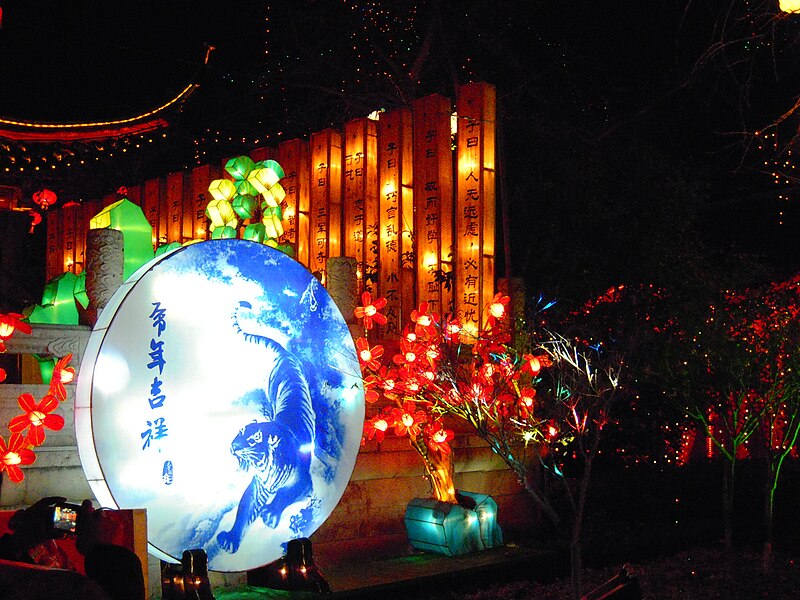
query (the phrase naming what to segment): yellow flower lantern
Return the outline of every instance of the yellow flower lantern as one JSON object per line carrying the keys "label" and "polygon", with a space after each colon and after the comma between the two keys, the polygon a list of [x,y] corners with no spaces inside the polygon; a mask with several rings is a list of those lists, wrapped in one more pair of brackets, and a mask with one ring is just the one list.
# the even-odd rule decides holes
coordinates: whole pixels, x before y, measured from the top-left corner
{"label": "yellow flower lantern", "polygon": [[254,169],[248,177],[248,180],[258,192],[262,194],[266,192],[280,180],[280,177],[276,171],[269,167],[261,167],[263,168]]}
{"label": "yellow flower lantern", "polygon": [[261,194],[264,200],[262,203],[262,208],[269,207],[278,207],[286,197],[286,193],[281,184],[277,183]]}
{"label": "yellow flower lantern", "polygon": [[212,231],[217,228],[226,226],[235,228],[238,223],[238,217],[231,204],[227,199],[211,200],[205,209],[206,216],[210,219]]}
{"label": "yellow flower lantern", "polygon": [[209,185],[208,190],[214,200],[230,200],[236,195],[236,187],[234,183],[227,179],[215,179]]}
{"label": "yellow flower lantern", "polygon": [[262,222],[265,228],[266,236],[271,239],[276,239],[281,236],[284,232],[280,218],[274,214],[265,214],[262,219]]}

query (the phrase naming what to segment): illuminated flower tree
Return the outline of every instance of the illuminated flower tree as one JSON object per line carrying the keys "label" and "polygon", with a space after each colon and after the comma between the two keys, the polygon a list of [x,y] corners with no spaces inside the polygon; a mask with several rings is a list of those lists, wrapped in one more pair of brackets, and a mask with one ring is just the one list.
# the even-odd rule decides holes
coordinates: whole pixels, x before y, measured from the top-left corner
{"label": "illuminated flower tree", "polygon": [[729,295],[725,307],[725,322],[730,339],[736,343],[748,357],[752,371],[748,386],[739,391],[748,398],[745,408],[747,412],[741,419],[753,423],[753,439],[756,443],[753,454],[758,453],[765,463],[767,473],[764,495],[764,519],[765,539],[763,551],[763,565],[766,571],[771,568],[772,559],[774,503],[784,461],[796,447],[797,440],[800,435],[800,382],[797,352],[800,347],[800,274],[784,281],[772,283],[764,289],[748,290],[741,294]]}
{"label": "illuminated flower tree", "polygon": [[766,466],[764,564],[768,567],[771,561],[773,504],[783,462],[795,446],[800,425],[800,385],[795,355],[800,342],[800,275],[784,281],[740,292],[727,291],[711,305],[699,325],[678,327],[664,342],[664,346],[682,347],[684,356],[673,365],[672,388],[679,406],[709,441],[708,456],[722,460],[722,514],[725,547],[733,552],[734,504],[737,481],[736,474],[739,461],[746,458],[762,462]]}
{"label": "illuminated flower tree", "polygon": [[[370,353],[360,357],[369,401],[388,401],[389,406],[367,421],[367,437],[377,437],[391,430],[397,435],[407,436],[424,461],[438,499],[455,502],[450,445],[452,431],[444,429],[442,418],[455,418],[467,424],[513,470],[538,507],[554,525],[560,525],[563,518],[551,500],[545,478],[562,484],[570,503],[575,589],[580,590],[580,536],[592,464],[598,451],[602,431],[610,421],[610,412],[619,384],[619,362],[604,362],[577,343],[546,331],[524,335],[525,347],[522,351],[511,345],[510,327],[506,326],[508,297],[498,293],[487,306],[483,329],[472,335],[463,330],[456,319],[448,318],[443,322],[423,304],[414,312],[389,366],[376,367]],[[568,483],[563,463],[568,451],[583,463],[577,488]],[[375,312],[357,308],[356,315],[365,319],[375,320]],[[363,338],[356,343],[359,348],[369,348]]]}
{"label": "illuminated flower tree", "polygon": [[[356,345],[363,373],[367,402],[374,404],[381,401],[386,403],[377,415],[368,418],[365,424],[365,440],[383,441],[385,435],[390,432],[399,437],[405,437],[421,458],[435,497],[440,501],[456,503],[450,442],[454,432],[446,429],[432,411],[434,397],[428,393],[433,380],[430,346],[419,342],[415,330],[409,330],[400,342],[400,348],[387,365],[382,365],[378,360],[385,353],[381,345],[370,346],[366,338],[357,338]],[[362,299],[363,304],[355,309],[355,316],[363,321],[365,331],[372,329],[374,324],[384,325],[387,318],[379,312],[386,304],[385,298],[373,300],[369,292],[364,292]],[[425,340],[438,330],[430,325],[437,323],[438,316],[429,312],[424,304],[413,313],[416,326]]]}
{"label": "illuminated flower tree", "polygon": [[[800,435],[800,380],[798,376],[797,349],[800,343],[800,274],[789,279],[742,291],[727,290],[718,296],[683,302],[667,291],[650,286],[628,287],[618,286],[584,305],[580,312],[594,321],[596,330],[607,330],[615,340],[623,340],[627,348],[635,347],[638,365],[637,380],[657,390],[689,419],[677,430],[682,434],[675,452],[676,463],[683,466],[690,458],[695,440],[704,438],[708,443],[702,449],[707,458],[718,461],[721,467],[722,516],[725,546],[732,552],[734,532],[734,502],[739,461],[746,459],[765,466],[764,515],[764,567],[771,566],[774,500],[783,464],[797,449],[797,440]],[[648,412],[654,411],[656,403],[648,402]]]}

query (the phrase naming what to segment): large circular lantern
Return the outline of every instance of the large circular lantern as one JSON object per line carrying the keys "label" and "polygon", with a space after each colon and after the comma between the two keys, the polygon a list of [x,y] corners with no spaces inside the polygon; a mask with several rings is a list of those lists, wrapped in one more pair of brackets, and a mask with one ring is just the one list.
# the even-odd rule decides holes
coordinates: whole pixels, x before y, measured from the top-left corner
{"label": "large circular lantern", "polygon": [[310,536],[335,508],[351,476],[360,444],[365,403],[357,357],[346,323],[325,289],[305,268],[282,253],[262,244],[238,239],[220,239],[184,246],[153,259],[126,281],[104,309],[92,333],[80,369],[75,410],[76,430],[83,469],[100,504],[113,508],[147,508],[150,551],[164,559],[178,561],[185,549],[205,549],[211,570],[243,572],[282,557],[287,540]]}

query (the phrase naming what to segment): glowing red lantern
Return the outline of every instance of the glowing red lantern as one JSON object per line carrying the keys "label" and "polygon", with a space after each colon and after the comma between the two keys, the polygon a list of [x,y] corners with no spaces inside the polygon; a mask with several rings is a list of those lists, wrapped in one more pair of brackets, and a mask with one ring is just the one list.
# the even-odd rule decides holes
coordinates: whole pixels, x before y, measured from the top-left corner
{"label": "glowing red lantern", "polygon": [[33,233],[36,226],[42,222],[42,216],[39,212],[31,211],[31,216],[32,220],[30,228],[28,233]]}
{"label": "glowing red lantern", "polygon": [[56,202],[57,198],[56,194],[51,190],[45,188],[41,190],[34,193],[32,197],[34,202],[41,207],[42,210],[46,210],[52,205]]}

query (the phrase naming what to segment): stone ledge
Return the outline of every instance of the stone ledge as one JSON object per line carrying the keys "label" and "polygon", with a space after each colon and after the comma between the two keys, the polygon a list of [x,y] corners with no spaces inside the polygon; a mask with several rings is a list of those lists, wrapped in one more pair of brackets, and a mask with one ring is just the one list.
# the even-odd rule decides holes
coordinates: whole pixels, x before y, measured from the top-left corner
{"label": "stone ledge", "polygon": [[57,325],[34,323],[32,327],[32,331],[30,335],[19,334],[6,341],[7,352],[14,354],[41,354],[62,357],[69,353],[73,354],[73,365],[79,364],[86,347],[92,328],[84,325]]}
{"label": "stone ledge", "polygon": [[26,471],[33,469],[45,469],[67,467],[81,467],[81,464],[77,445],[71,446],[40,446],[35,449],[37,457],[36,461],[31,465],[25,467]]}

